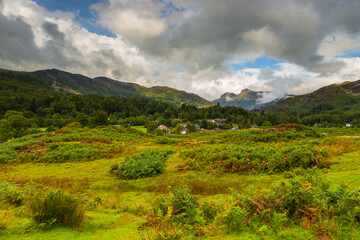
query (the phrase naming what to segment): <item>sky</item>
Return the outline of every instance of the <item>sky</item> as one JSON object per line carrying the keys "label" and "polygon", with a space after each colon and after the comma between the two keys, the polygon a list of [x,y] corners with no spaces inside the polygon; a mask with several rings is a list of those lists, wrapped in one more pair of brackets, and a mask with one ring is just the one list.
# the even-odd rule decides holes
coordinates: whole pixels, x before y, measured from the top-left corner
{"label": "sky", "polygon": [[0,0],[0,68],[25,71],[55,68],[92,77],[103,76],[126,82],[134,82],[148,87],[155,86],[168,86],[197,94],[209,100],[214,100],[226,92],[238,93],[245,88],[262,91],[273,91],[265,98],[269,100],[286,94],[304,94],[329,84],[360,80],[360,2],[355,0],[184,0]]}

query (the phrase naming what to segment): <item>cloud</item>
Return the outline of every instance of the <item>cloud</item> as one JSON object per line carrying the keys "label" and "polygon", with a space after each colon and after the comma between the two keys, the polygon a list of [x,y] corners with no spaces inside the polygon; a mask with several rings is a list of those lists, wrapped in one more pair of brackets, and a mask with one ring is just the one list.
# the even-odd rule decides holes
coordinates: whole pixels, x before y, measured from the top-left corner
{"label": "cloud", "polygon": [[[274,0],[269,1],[255,0],[246,0],[242,1],[232,0],[221,1],[213,0],[197,0],[193,1],[181,0],[173,0],[171,7],[179,10],[167,15],[161,14],[170,8],[166,1],[138,0],[134,1],[126,0],[120,1],[110,0],[104,3],[96,4],[92,7],[98,14],[99,18],[98,22],[120,36],[124,36],[137,45],[141,51],[164,60],[169,64],[180,64],[186,67],[189,74],[211,68],[222,71],[228,70],[225,62],[232,59],[241,58],[253,59],[264,55],[269,57],[286,61],[301,66],[310,71],[325,74],[333,73],[344,67],[344,63],[336,59],[321,57],[318,51],[323,39],[337,29],[341,28],[353,33],[359,33],[359,27],[352,21],[359,18],[354,9],[359,5],[358,1],[328,1],[322,0],[318,1]],[[327,17],[330,11],[332,18]]]}
{"label": "cloud", "polygon": [[0,63],[11,62],[15,62],[19,61],[23,63],[30,61],[35,57],[42,61],[39,50],[34,40],[34,34],[30,25],[20,18],[19,17],[9,18],[0,13],[0,50]]}
{"label": "cloud", "polygon": [[160,12],[163,7],[163,3],[159,1],[135,0],[124,0],[122,1],[110,0],[107,2],[102,2],[92,5],[92,9],[98,13],[98,22],[109,29],[116,34],[124,36],[135,42],[142,43],[151,39],[156,38],[164,34],[167,29],[167,25],[165,21],[160,18]]}
{"label": "cloud", "polygon": [[151,72],[150,61],[140,54],[137,48],[120,37],[114,38],[95,34],[88,31],[75,22],[73,13],[57,11],[55,12],[50,12],[39,6],[35,2],[24,0],[4,0],[3,8],[0,13],[0,30],[3,34],[0,35],[0,62],[3,68],[7,68],[21,70],[35,70],[54,67],[73,72],[84,74],[93,77],[101,75],[116,78],[120,78],[125,81],[136,81],[146,73]]}
{"label": "cloud", "polygon": [[[94,19],[88,19],[89,24],[97,24],[111,31],[115,37],[110,37],[90,32],[77,21],[77,13],[60,11],[49,11],[30,0],[0,0],[0,63],[3,68],[22,70],[35,70],[54,67],[92,77],[101,75],[125,81],[135,82],[148,86],[165,85],[196,93],[208,99],[215,99],[225,92],[239,93],[243,88],[250,88],[254,90],[274,90],[273,97],[286,93],[304,93],[325,85],[337,82],[360,79],[355,50],[359,53],[360,43],[360,16],[358,12],[360,5],[359,0],[287,0],[241,0],[108,0],[100,1],[90,7],[94,15]],[[228,63],[246,62],[264,56],[285,62],[279,65],[280,70],[264,69],[245,69],[238,71],[232,70]]]}
{"label": "cloud", "polygon": [[43,28],[45,32],[55,40],[64,42],[65,40],[65,34],[59,31],[58,25],[54,23],[47,22],[43,24]]}

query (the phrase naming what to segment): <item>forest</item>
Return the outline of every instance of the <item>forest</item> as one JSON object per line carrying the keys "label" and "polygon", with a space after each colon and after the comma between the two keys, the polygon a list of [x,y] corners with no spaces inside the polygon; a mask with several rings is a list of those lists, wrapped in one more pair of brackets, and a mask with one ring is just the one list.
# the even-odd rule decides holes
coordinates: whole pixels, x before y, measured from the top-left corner
{"label": "forest", "polygon": [[[28,133],[32,133],[40,128],[46,128],[50,131],[61,128],[72,122],[78,122],[83,126],[115,125],[128,124],[134,126],[148,125],[151,132],[159,125],[164,125],[170,128],[174,128],[180,123],[188,124],[191,131],[191,125],[198,125],[204,129],[213,129],[217,127],[224,129],[238,128],[245,129],[254,126],[273,126],[286,123],[301,124],[306,126],[331,127],[343,127],[348,123],[355,127],[360,126],[360,112],[345,112],[338,110],[330,110],[315,106],[311,111],[298,113],[294,112],[290,113],[268,112],[261,110],[248,111],[235,107],[225,107],[215,106],[204,108],[200,108],[187,104],[183,104],[179,107],[159,101],[151,101],[134,97],[130,98],[90,94],[86,95],[80,95],[64,92],[58,92],[41,87],[37,87],[15,79],[3,79],[1,83],[0,96],[0,119],[1,139],[7,139],[11,137],[18,137]],[[214,119],[224,119],[219,127],[210,121]]]}

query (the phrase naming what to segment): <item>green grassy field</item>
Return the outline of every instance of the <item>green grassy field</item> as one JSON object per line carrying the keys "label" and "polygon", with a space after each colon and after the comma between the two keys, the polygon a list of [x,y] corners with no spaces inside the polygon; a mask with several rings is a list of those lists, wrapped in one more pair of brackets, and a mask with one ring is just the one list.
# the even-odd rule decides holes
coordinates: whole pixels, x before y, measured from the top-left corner
{"label": "green grassy field", "polygon": [[[146,134],[143,127],[128,129],[113,127],[91,129],[62,129],[52,133],[41,133],[0,144],[0,183],[9,182],[16,184],[8,188],[0,188],[0,239],[213,239],[360,239],[360,148],[357,130],[332,129],[322,136],[323,129],[317,130],[288,127],[252,130],[222,131],[209,131],[185,135],[154,136]],[[52,223],[36,224],[29,208],[30,198],[22,195],[22,191],[28,191],[35,196],[49,190],[58,189],[77,198],[85,209],[86,220],[78,227],[68,227]],[[129,173],[129,169],[122,170],[123,162],[131,163],[126,167],[139,169],[142,175],[134,175],[134,179],[124,179],[125,173]],[[152,177],[146,177],[147,172],[141,168],[146,165],[151,171],[153,162],[157,162],[160,170],[150,172]],[[15,200],[22,196],[20,205],[9,200]],[[33,188],[29,188],[30,181],[36,183]]]}
{"label": "green grassy field", "polygon": [[146,130],[145,126],[132,126],[130,127],[136,130],[140,131],[144,133],[147,133],[147,128]]}

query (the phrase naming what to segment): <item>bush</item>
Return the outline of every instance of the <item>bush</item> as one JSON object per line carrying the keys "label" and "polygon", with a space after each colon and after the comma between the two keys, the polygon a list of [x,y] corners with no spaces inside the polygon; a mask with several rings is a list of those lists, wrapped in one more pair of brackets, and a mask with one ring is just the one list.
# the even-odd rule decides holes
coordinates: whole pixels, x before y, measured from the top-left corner
{"label": "bush", "polygon": [[20,206],[24,203],[26,196],[24,191],[21,187],[16,184],[8,182],[0,182],[0,201],[8,203],[12,205],[19,206]]}
{"label": "bush", "polygon": [[96,145],[87,145],[79,143],[53,143],[46,149],[46,153],[37,159],[39,162],[56,163],[60,163],[78,160],[92,160],[100,156],[107,151],[95,149]]}
{"label": "bush", "polygon": [[0,234],[6,232],[6,230],[8,226],[8,222],[6,218],[6,215],[1,213],[0,214]]}
{"label": "bush", "polygon": [[288,145],[272,144],[274,145],[257,143],[256,145],[250,143],[246,145],[225,144],[200,147],[183,151],[180,156],[185,159],[188,167],[195,170],[211,170],[215,169],[219,171],[223,171],[233,173],[267,173],[269,174],[282,172],[300,167],[305,169],[316,166],[320,168],[325,168],[329,166],[327,159],[328,153],[322,149],[308,144]]}
{"label": "bush", "polygon": [[29,199],[29,206],[33,220],[38,225],[46,226],[57,225],[73,227],[77,227],[81,226],[85,219],[85,210],[80,201],[74,197],[70,195],[64,193],[59,190],[49,190],[43,194],[39,193]]}
{"label": "bush", "polygon": [[226,225],[229,231],[234,232],[238,232],[242,231],[245,227],[245,219],[249,214],[250,213],[246,210],[238,206],[236,206],[225,212],[226,213],[222,216],[218,218],[222,220],[221,222]]}
{"label": "bush", "polygon": [[199,211],[198,207],[199,205],[195,198],[190,194],[190,190],[186,187],[175,187],[168,195],[160,198],[159,200],[158,207],[164,215],[171,215],[172,221],[184,223],[191,222],[193,223],[199,221]]}
{"label": "bush", "polygon": [[136,154],[130,157],[127,157],[125,161],[118,169],[114,168],[112,172],[116,175],[121,177],[123,179],[134,179],[150,177],[155,176],[162,173],[165,169],[164,162],[169,158],[167,157],[174,152],[170,150],[150,150],[142,153]]}
{"label": "bush", "polygon": [[352,226],[359,227],[360,219],[360,191],[351,190],[344,186],[338,186],[334,189],[330,188],[330,184],[322,179],[315,168],[301,173],[301,176],[297,176],[293,179],[281,183],[274,187],[269,191],[260,194],[252,191],[248,193],[237,194],[235,203],[233,208],[241,207],[243,209],[247,209],[248,213],[247,219],[250,225],[255,226],[255,229],[267,222],[276,234],[290,219],[294,223],[307,228],[316,228],[321,232],[323,229],[323,223],[327,221],[336,221],[339,226]]}
{"label": "bush", "polygon": [[73,122],[68,124],[64,127],[71,129],[77,129],[82,128],[82,124],[78,122]]}
{"label": "bush", "polygon": [[157,139],[154,142],[158,144],[175,144],[180,142],[183,140],[171,138],[165,137],[161,137]]}
{"label": "bush", "polygon": [[314,234],[319,235],[335,236],[339,239],[354,239],[353,233],[360,229],[360,191],[350,189],[344,186],[338,186],[330,189],[330,184],[321,177],[321,172],[316,168],[307,170],[299,169],[293,172],[294,178],[282,182],[265,191],[255,191],[254,187],[243,189],[241,193],[234,193],[233,198],[219,203],[208,202],[198,203],[187,187],[174,187],[170,193],[160,198],[154,208],[154,212],[147,214],[147,222],[142,226],[155,227],[157,233],[165,233],[170,229],[181,229],[189,235],[198,236],[203,236],[210,232],[224,229],[229,232],[235,232],[250,231],[257,234],[277,236],[285,227],[297,225],[306,229],[312,229]]}

